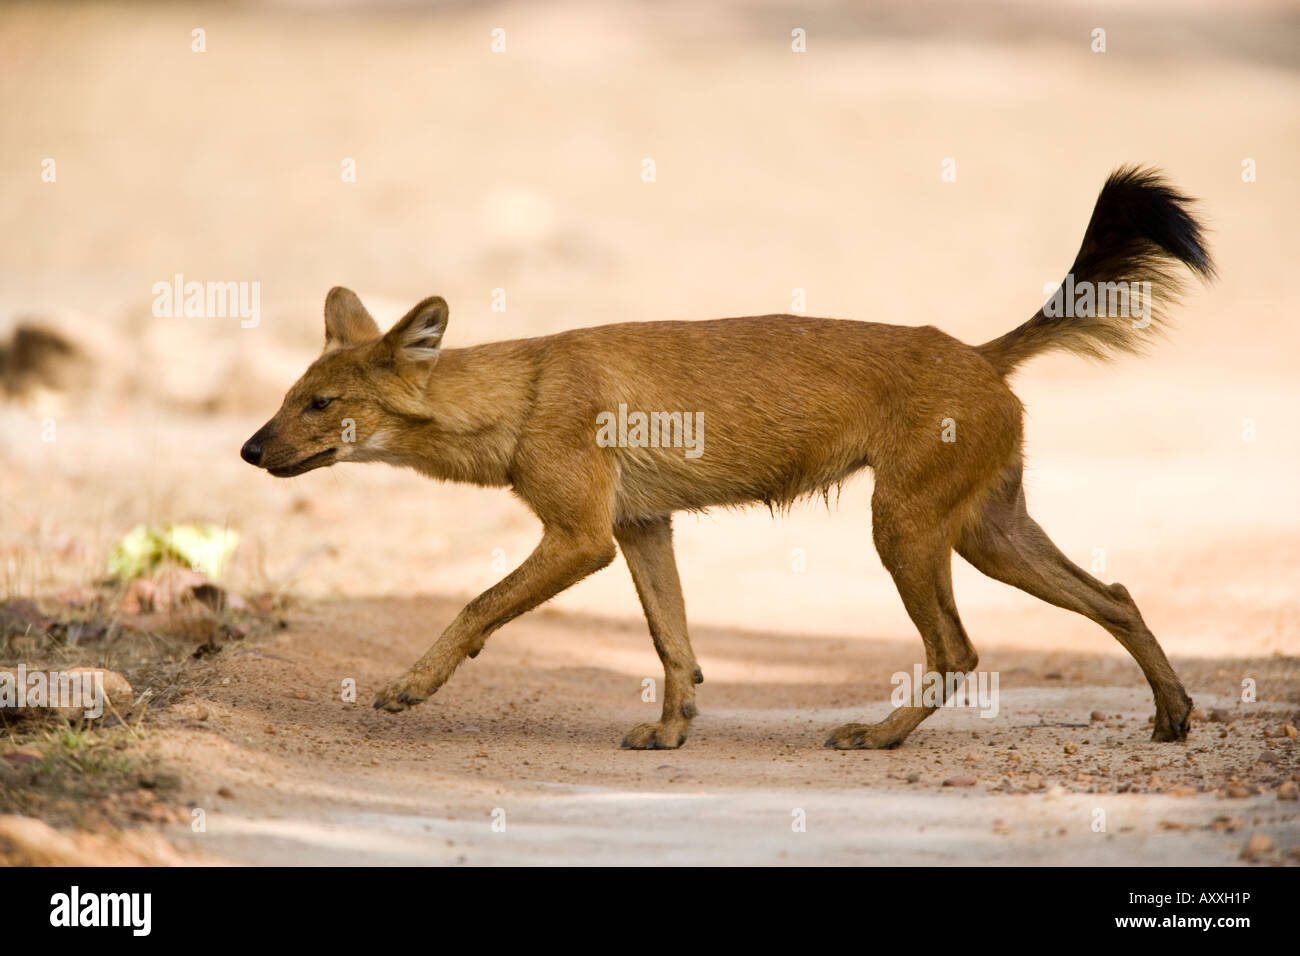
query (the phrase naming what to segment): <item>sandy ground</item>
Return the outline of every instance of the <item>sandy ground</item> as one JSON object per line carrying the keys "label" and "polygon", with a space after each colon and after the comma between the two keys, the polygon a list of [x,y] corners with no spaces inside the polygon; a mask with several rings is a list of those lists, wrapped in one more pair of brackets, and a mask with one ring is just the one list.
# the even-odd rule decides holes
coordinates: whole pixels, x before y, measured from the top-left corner
{"label": "sandy ground", "polygon": [[[1284,850],[1300,842],[1296,804],[1279,801],[1273,791],[1300,768],[1293,740],[1270,736],[1296,709],[1275,703],[1233,706],[1230,675],[1243,665],[1268,685],[1295,688],[1294,666],[1277,659],[1179,662],[1203,709],[1225,708],[1228,723],[1199,721],[1187,746],[1148,743],[1150,698],[1133,666],[1084,654],[993,651],[984,661],[1006,684],[995,719],[970,709],[944,711],[895,751],[842,753],[819,747],[829,728],[852,719],[883,716],[891,661],[912,657],[911,644],[894,638],[832,639],[702,628],[694,637],[707,676],[691,740],[679,752],[617,750],[622,732],[658,713],[658,704],[641,702],[642,679],[655,674],[640,625],[546,612],[516,622],[430,703],[398,717],[341,699],[345,678],[370,689],[422,648],[417,621],[453,614],[451,602],[370,600],[321,605],[280,636],[194,669],[192,694],[158,720],[160,753],[183,771],[188,799],[206,812],[206,831],[179,834],[184,846],[241,862],[363,863],[867,863],[1234,864],[1248,832],[1265,832]],[[1257,793],[1228,798],[1229,781],[1243,781]]]}
{"label": "sandy ground", "polygon": [[[1003,4],[937,18],[886,4],[877,15],[760,3],[678,7],[570,3],[303,16],[291,7],[5,7],[0,14],[0,212],[16,228],[0,231],[0,325],[33,314],[70,333],[97,361],[97,383],[83,394],[0,408],[0,548],[5,596],[47,598],[100,577],[110,544],[137,522],[210,521],[239,529],[244,540],[224,584],[290,596],[289,629],[186,667],[181,702],[153,712],[146,750],[179,769],[182,803],[207,810],[207,832],[166,831],[184,851],[237,862],[1231,863],[1255,830],[1286,850],[1300,844],[1300,814],[1275,791],[1298,771],[1295,743],[1276,735],[1300,710],[1300,540],[1296,288],[1300,91],[1292,15],[1274,4],[1113,6]],[[528,553],[539,526],[510,496],[357,465],[278,482],[241,464],[236,453],[319,345],[319,304],[331,284],[356,287],[383,323],[435,291],[452,302],[451,346],[611,321],[786,311],[804,288],[810,313],[938,326],[970,342],[994,337],[1029,315],[1069,262],[1104,174],[1124,161],[1153,161],[1203,201],[1222,280],[1187,297],[1176,334],[1150,359],[1101,368],[1062,356],[1039,359],[1017,379],[1027,419],[1030,510],[1073,560],[1129,587],[1200,708],[1229,721],[1198,721],[1186,746],[1147,743],[1151,702],[1136,667],[1100,628],[954,565],[958,604],[985,668],[1001,674],[999,716],[945,710],[892,753],[833,753],[820,748],[829,727],[885,713],[890,676],[920,659],[920,643],[870,545],[869,475],[851,482],[831,508],[805,503],[775,520],[759,509],[678,518],[678,554],[704,683],[692,738],[681,752],[620,752],[621,734],[659,708],[640,699],[642,679],[662,677],[622,561],[508,627],[432,701],[400,717],[370,711],[370,695],[420,654],[460,607]],[[174,275],[262,282],[262,321],[153,319],[150,286]],[[791,54],[788,33],[804,17],[810,52]],[[489,30],[503,23],[510,53],[490,54]],[[1089,29],[1108,28],[1108,53],[1088,52]],[[208,29],[208,53],[188,50],[195,25]],[[58,183],[40,182],[41,158],[57,158]],[[957,158],[958,182],[941,183],[939,161]],[[358,159],[358,182],[339,181],[343,158]],[[339,700],[343,679],[357,680],[358,704]],[[658,182],[639,181],[643,158],[657,160]],[[1241,182],[1242,158],[1257,160],[1258,182]],[[507,312],[490,311],[494,289],[507,290]],[[1243,680],[1258,686],[1258,703],[1241,703]]]}

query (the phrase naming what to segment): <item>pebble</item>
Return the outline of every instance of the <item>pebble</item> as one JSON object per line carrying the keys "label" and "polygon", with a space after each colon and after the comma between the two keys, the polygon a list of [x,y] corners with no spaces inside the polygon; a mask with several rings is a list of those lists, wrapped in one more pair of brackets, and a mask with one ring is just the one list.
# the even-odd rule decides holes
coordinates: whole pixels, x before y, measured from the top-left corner
{"label": "pebble", "polygon": [[1064,744],[1064,753],[1068,755],[1073,755],[1078,752],[1078,748],[1075,744],[1071,743]]}
{"label": "pebble", "polygon": [[35,749],[29,748],[22,748],[3,755],[5,760],[15,765],[22,766],[40,762],[44,759],[44,755]]}
{"label": "pebble", "polygon": [[1285,801],[1296,801],[1300,799],[1300,795],[1298,795],[1296,783],[1292,781],[1286,781],[1277,789],[1277,799]]}
{"label": "pebble", "polygon": [[1263,833],[1255,832],[1249,839],[1240,854],[1240,858],[1250,861],[1257,861],[1263,858],[1273,851],[1274,845],[1273,840]]}
{"label": "pebble", "polygon": [[1090,713],[1090,721],[1095,722],[1103,722],[1107,719],[1107,715],[1103,711],[1095,710]]}
{"label": "pebble", "polygon": [[1251,791],[1245,786],[1238,784],[1229,785],[1226,791],[1226,795],[1230,798],[1239,799],[1251,796]]}
{"label": "pebble", "polygon": [[942,785],[945,787],[971,787],[976,785],[977,781],[975,777],[967,776],[958,776],[945,779]]}
{"label": "pebble", "polygon": [[[130,713],[134,703],[134,695],[130,684],[120,674],[104,668],[81,666],[57,670],[61,674],[102,674],[99,685],[103,692],[102,711],[96,718],[86,718],[86,711],[93,706],[93,701],[87,701],[85,706],[49,708],[64,717],[71,723],[76,724],[83,720],[101,720],[112,715],[114,710],[123,715]],[[92,695],[96,688],[93,678],[85,681],[79,690]],[[18,672],[12,668],[0,668],[0,671],[7,672],[14,680]]]}
{"label": "pebble", "polygon": [[1282,727],[1282,730],[1286,737],[1292,739],[1296,739],[1300,732],[1295,726],[1288,724]]}

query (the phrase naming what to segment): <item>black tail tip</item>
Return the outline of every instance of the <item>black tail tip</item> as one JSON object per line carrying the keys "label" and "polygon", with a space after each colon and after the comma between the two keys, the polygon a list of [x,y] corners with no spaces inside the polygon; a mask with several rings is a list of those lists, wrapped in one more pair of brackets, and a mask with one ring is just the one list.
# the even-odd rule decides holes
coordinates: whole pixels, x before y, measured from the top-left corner
{"label": "black tail tip", "polygon": [[1175,258],[1205,280],[1216,278],[1216,267],[1206,246],[1203,227],[1191,212],[1197,201],[1177,191],[1158,168],[1133,164],[1119,167],[1110,174],[1098,198],[1088,233],[1103,244],[1109,236],[1137,236],[1153,244],[1167,255]]}

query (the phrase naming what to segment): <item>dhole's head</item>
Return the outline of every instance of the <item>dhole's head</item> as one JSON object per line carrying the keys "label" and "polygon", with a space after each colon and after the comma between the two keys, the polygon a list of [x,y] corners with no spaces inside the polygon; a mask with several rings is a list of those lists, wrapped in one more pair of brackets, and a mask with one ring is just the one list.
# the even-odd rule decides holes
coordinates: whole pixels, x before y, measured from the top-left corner
{"label": "dhole's head", "polygon": [[325,303],[325,346],[322,354],[289,390],[279,411],[242,446],[241,458],[277,477],[290,477],[343,460],[381,460],[386,427],[406,416],[420,416],[426,384],[440,354],[440,343],[448,320],[448,308],[442,297],[425,298],[384,335],[355,294],[341,286],[330,290]]}

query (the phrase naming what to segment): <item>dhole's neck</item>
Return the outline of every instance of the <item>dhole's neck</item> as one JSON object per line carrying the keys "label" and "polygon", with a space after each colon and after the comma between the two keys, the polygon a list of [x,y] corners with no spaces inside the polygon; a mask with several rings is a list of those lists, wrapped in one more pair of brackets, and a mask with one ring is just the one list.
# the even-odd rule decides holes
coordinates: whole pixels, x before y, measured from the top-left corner
{"label": "dhole's neck", "polygon": [[509,468],[523,421],[526,396],[531,388],[536,366],[523,342],[506,342],[443,351],[414,407],[391,411],[375,443],[374,458],[397,465],[411,467],[431,477],[486,486],[510,485]]}

